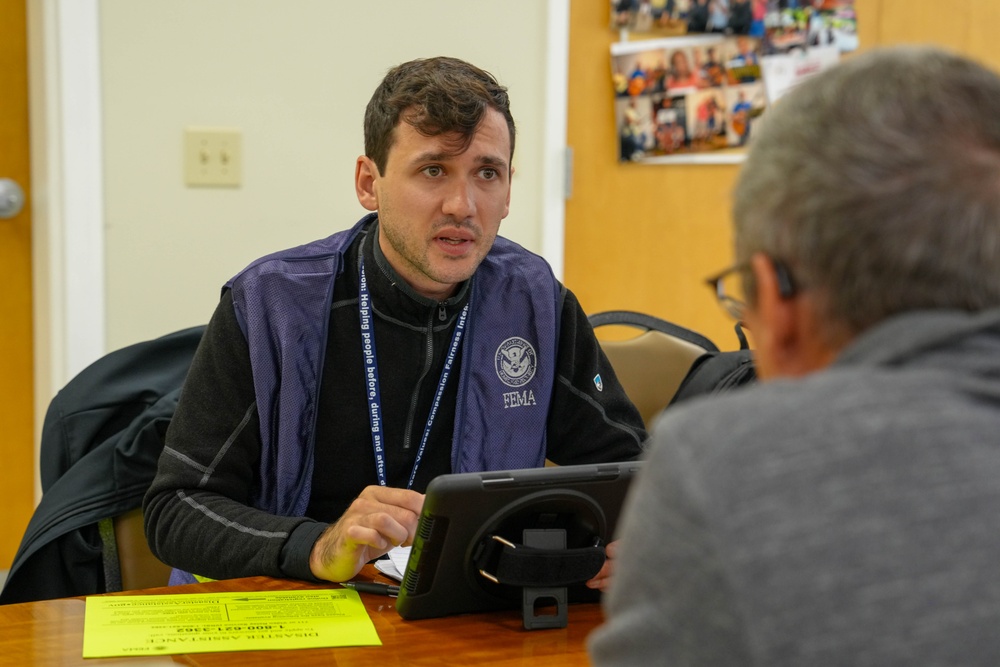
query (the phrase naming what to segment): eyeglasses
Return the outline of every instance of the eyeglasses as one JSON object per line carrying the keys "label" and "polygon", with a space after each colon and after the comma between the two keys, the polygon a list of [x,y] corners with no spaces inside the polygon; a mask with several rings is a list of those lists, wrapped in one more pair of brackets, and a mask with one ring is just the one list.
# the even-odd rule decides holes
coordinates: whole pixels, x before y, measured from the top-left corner
{"label": "eyeglasses", "polygon": [[746,306],[745,301],[733,295],[744,293],[743,285],[744,275],[749,268],[747,261],[732,266],[715,275],[705,279],[705,283],[712,289],[719,304],[726,313],[738,321],[742,321]]}
{"label": "eyeglasses", "polygon": [[[747,306],[746,301],[738,295],[746,294],[750,267],[749,262],[741,262],[724,270],[717,274],[706,279],[705,283],[712,288],[717,300],[726,313],[738,321],[742,322]],[[779,260],[770,258],[776,277],[780,296],[785,299],[795,296],[797,289],[796,284],[786,264]]]}

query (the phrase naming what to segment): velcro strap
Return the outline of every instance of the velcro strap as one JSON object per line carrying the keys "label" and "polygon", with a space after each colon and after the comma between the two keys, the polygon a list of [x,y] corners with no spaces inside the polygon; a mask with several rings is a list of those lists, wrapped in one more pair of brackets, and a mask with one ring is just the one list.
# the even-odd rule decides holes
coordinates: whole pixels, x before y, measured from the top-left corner
{"label": "velcro strap", "polygon": [[480,573],[496,583],[518,586],[545,587],[556,587],[582,583],[594,577],[600,570],[606,559],[605,548],[601,546],[567,549],[544,549],[519,545],[494,536],[489,542],[479,560],[481,564]]}

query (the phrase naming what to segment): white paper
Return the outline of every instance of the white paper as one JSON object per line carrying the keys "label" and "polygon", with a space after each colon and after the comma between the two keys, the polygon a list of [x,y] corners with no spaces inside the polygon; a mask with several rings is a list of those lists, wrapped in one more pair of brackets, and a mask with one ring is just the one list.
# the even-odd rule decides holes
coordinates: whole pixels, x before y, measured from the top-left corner
{"label": "white paper", "polygon": [[402,582],[411,550],[411,547],[396,547],[388,552],[388,559],[382,559],[375,562],[375,568],[385,575]]}
{"label": "white paper", "polygon": [[769,101],[773,103],[801,82],[837,64],[840,57],[840,51],[835,45],[824,47],[813,47],[806,51],[800,51],[788,54],[765,56],[761,58],[761,65],[765,87]]}

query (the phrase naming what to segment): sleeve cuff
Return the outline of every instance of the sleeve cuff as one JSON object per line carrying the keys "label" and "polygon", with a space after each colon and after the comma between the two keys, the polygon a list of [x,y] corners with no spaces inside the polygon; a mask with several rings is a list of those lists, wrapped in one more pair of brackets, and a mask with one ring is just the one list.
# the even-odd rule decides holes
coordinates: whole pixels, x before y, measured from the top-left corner
{"label": "sleeve cuff", "polygon": [[281,550],[279,566],[284,576],[317,583],[323,581],[313,576],[309,563],[313,545],[330,524],[312,521],[299,524],[292,531]]}

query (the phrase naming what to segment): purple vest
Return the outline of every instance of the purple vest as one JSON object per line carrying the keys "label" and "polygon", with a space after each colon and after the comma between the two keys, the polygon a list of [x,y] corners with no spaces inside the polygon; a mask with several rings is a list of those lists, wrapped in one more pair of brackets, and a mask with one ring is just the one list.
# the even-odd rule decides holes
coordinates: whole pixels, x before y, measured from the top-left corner
{"label": "purple vest", "polygon": [[[461,363],[452,448],[452,471],[461,472],[537,467],[545,463],[546,423],[554,383],[562,290],[544,259],[499,236],[472,279],[469,317],[462,343]],[[303,516],[308,505],[313,473],[316,414],[324,362],[334,280],[344,270],[343,254],[361,230],[376,220],[375,213],[366,216],[352,228],[309,244],[272,254],[257,260],[230,281],[237,318],[248,342],[262,438],[259,491],[254,506],[284,516]]]}

